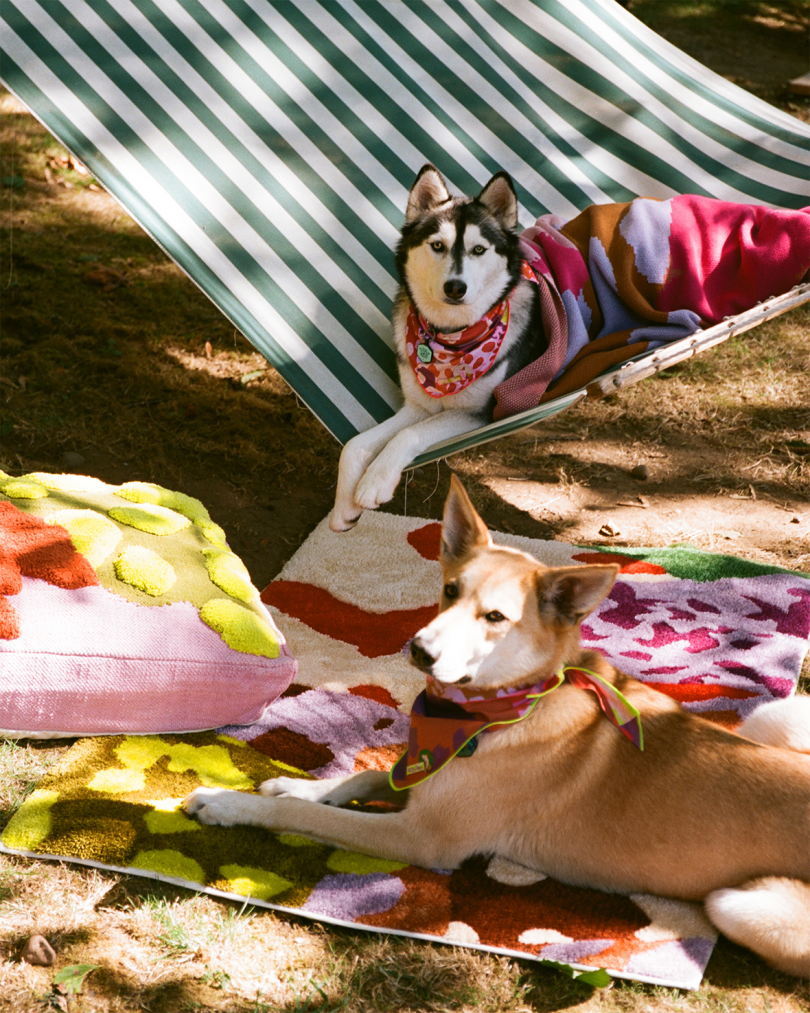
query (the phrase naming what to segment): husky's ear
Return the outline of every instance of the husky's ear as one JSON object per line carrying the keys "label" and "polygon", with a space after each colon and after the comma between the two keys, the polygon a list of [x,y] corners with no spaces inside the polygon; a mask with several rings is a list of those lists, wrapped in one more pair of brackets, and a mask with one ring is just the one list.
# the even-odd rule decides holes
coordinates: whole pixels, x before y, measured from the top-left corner
{"label": "husky's ear", "polygon": [[470,553],[475,547],[485,547],[492,543],[486,526],[476,511],[459,479],[452,474],[450,488],[444,507],[440,553],[440,562],[445,565],[462,558]]}
{"label": "husky's ear", "polygon": [[505,228],[511,230],[516,228],[518,224],[518,202],[511,178],[505,171],[501,171],[492,177],[477,198],[500,223]]}
{"label": "husky's ear", "polygon": [[410,191],[406,212],[406,222],[410,222],[419,217],[431,208],[451,199],[450,194],[443,178],[437,169],[429,163],[422,167]]}
{"label": "husky's ear", "polygon": [[549,621],[560,620],[567,624],[575,625],[582,621],[604,599],[611,589],[620,568],[617,564],[566,567],[542,572],[538,575],[538,603],[541,615]]}

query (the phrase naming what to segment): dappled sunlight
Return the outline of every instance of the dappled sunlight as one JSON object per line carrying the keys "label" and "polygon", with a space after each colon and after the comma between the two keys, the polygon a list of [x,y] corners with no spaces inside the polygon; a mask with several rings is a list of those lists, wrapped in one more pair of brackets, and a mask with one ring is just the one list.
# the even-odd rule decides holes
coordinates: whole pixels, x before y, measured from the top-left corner
{"label": "dappled sunlight", "polygon": [[282,395],[294,396],[290,388],[277,372],[260,353],[243,351],[221,351],[215,354],[209,344],[198,351],[176,346],[168,346],[164,349],[166,354],[188,370],[202,372],[218,379],[227,379],[242,388],[260,386],[264,389]]}
{"label": "dappled sunlight", "polygon": [[[0,282],[3,376],[0,380],[0,467],[14,473],[73,471],[116,483],[135,479],[181,490],[203,501],[260,588],[272,579],[331,508],[340,446],[280,376],[106,191],[101,190],[16,98],[0,90]],[[760,1009],[789,1013],[807,1009],[810,985],[786,979],[722,940],[696,993],[621,981],[598,993],[550,968],[468,949],[356,932],[116,873],[0,854],[0,1006],[11,1013],[39,1010],[262,1013],[345,1010],[349,1013],[425,1013],[456,1009],[510,1013],[681,1013],[685,1010]],[[587,402],[531,428],[410,472],[387,509],[395,514],[439,520],[452,468],[493,531],[607,548],[680,543],[810,573],[810,305],[601,401]],[[810,119],[810,100],[788,94],[787,81],[806,70],[807,9],[799,3],[633,0],[628,10],[713,70],[804,121]],[[367,195],[360,139],[350,151],[336,115],[336,132],[312,145],[325,182],[350,178],[358,195],[358,227],[328,236],[352,250],[390,243],[406,197],[392,166],[389,190]],[[5,742],[0,747],[0,824],[4,824],[68,747],[68,742]],[[20,948],[33,933],[45,934],[58,954],[54,967],[34,967],[19,960]],[[293,123],[287,135],[245,140],[252,154],[282,159],[298,138]],[[56,970],[85,963],[92,967],[75,999],[56,991]],[[279,161],[261,163],[294,199],[299,185]],[[614,107],[599,129],[611,133],[629,112]],[[646,151],[658,140],[642,123],[632,135]],[[328,187],[317,192],[326,221],[333,221]],[[307,68],[314,102],[323,102],[314,67]],[[449,5],[459,24],[473,21],[465,6]]]}

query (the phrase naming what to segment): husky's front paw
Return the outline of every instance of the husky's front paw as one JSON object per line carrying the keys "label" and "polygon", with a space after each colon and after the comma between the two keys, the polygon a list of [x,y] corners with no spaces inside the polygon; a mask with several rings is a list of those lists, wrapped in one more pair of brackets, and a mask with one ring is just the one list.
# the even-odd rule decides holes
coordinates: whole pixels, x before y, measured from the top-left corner
{"label": "husky's front paw", "polygon": [[401,472],[382,467],[376,467],[376,460],[367,470],[358,484],[354,496],[356,503],[364,509],[375,509],[393,498],[401,477]]}
{"label": "husky's front paw", "polygon": [[228,826],[252,823],[255,817],[257,805],[261,800],[255,796],[227,789],[209,788],[202,787],[196,789],[183,801],[183,807],[188,814],[195,815],[203,824]]}
{"label": "husky's front paw", "polygon": [[353,505],[348,509],[339,507],[336,503],[330,516],[329,522],[329,526],[332,531],[340,533],[349,531],[356,525],[363,511]]}

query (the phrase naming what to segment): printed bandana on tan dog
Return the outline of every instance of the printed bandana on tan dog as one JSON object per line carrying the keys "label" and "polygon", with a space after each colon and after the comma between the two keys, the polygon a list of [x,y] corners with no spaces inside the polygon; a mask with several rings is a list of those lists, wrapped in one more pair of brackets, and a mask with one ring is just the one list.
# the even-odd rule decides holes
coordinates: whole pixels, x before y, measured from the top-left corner
{"label": "printed bandana on tan dog", "polygon": [[[476,323],[461,331],[447,334],[436,331],[410,303],[407,320],[406,347],[409,360],[419,383],[430,396],[436,398],[457,393],[487,372],[494,363],[508,330],[510,318],[510,296],[496,304]],[[537,283],[538,279],[525,260],[520,271],[524,279]]]}
{"label": "printed bandana on tan dog", "polygon": [[521,235],[523,254],[539,277],[547,349],[542,356],[496,387],[495,419],[503,418],[584,387],[600,374],[638,355],[687,336],[751,308],[763,300],[786,292],[806,278],[810,269],[810,209],[787,210],[727,202],[701,196],[683,195],[664,200],[641,197],[629,202],[593,205],[568,222],[546,214]]}
{"label": "printed bandana on tan dog", "polygon": [[639,712],[613,685],[591,671],[572,667],[566,667],[542,683],[518,689],[500,689],[489,693],[467,690],[457,685],[444,684],[428,676],[425,690],[418,695],[412,706],[408,748],[391,770],[389,780],[395,791],[410,788],[431,776],[457,756],[471,756],[477,745],[477,734],[499,730],[506,725],[518,722],[529,715],[540,698],[567,681],[578,688],[595,692],[603,712],[636,747],[643,750],[643,736]]}

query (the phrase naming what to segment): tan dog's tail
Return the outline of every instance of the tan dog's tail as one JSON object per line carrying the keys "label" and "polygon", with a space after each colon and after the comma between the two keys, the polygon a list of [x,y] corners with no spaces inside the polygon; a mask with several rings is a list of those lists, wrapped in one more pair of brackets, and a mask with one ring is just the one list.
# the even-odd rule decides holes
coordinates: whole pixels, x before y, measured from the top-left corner
{"label": "tan dog's tail", "polygon": [[810,978],[810,884],[786,878],[766,877],[748,882],[737,888],[720,889],[709,894],[705,901],[707,914],[716,927],[730,939],[754,951],[779,970],[797,976]]}
{"label": "tan dog's tail", "polygon": [[760,705],[736,731],[741,735],[758,743],[785,748],[804,753],[810,753],[810,695],[796,695],[785,699],[776,700]]}

